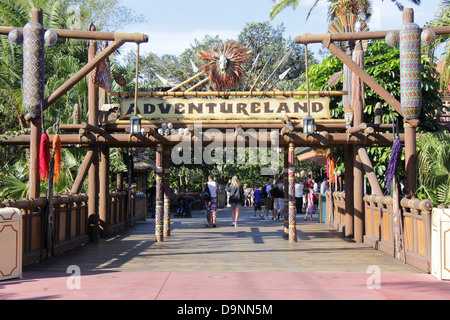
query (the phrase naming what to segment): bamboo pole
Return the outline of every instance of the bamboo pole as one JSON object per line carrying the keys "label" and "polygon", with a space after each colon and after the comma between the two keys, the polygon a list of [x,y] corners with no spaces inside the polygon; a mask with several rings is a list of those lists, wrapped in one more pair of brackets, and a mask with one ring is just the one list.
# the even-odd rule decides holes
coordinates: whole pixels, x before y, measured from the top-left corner
{"label": "bamboo pole", "polygon": [[[263,96],[267,97],[282,96],[288,97],[297,96],[306,96],[308,91],[222,91],[204,91],[196,92],[186,91],[182,92],[174,91],[173,92],[165,91],[163,92],[139,92],[137,96],[144,97],[235,97],[250,96],[257,97]],[[308,93],[312,96],[340,96],[349,94],[345,91],[311,91]],[[114,93],[110,93],[111,96],[124,97],[134,97],[134,93],[130,92],[116,92]]]}
{"label": "bamboo pole", "polygon": [[196,79],[206,73],[203,71],[199,73],[186,80],[178,85],[168,90],[168,92],[173,92],[175,91]]}

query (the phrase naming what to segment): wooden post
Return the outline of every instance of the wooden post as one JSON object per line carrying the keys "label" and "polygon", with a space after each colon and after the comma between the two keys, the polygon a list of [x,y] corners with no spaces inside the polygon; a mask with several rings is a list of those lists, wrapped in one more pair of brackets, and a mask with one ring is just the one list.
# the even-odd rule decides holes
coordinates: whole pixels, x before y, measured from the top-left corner
{"label": "wooden post", "polygon": [[155,233],[157,242],[161,242],[164,240],[163,227],[163,205],[162,194],[163,188],[162,184],[163,180],[163,149],[162,145],[158,144],[156,148],[156,198],[155,221]]}
{"label": "wooden post", "polygon": [[365,221],[364,206],[364,202],[363,198],[364,194],[363,185],[363,180],[364,174],[361,159],[358,153],[358,146],[353,147],[354,155],[354,168],[353,172],[354,180],[354,227],[354,240],[357,242],[363,242],[363,238],[365,229],[364,223]]}
{"label": "wooden post", "polygon": [[109,226],[111,222],[110,219],[110,213],[109,209],[110,199],[109,195],[110,191],[109,186],[109,181],[110,169],[109,171],[110,163],[110,155],[109,153],[110,149],[106,146],[101,146],[101,153],[99,173],[99,211],[100,227],[102,231],[102,236],[106,236],[109,235]]}
{"label": "wooden post", "polygon": [[283,176],[285,181],[284,184],[284,212],[282,213],[284,218],[283,225],[284,223],[284,236],[289,237],[289,224],[288,215],[289,209],[288,211],[289,205],[289,193],[290,189],[288,177],[289,160],[288,155],[289,157],[289,149],[288,147],[284,147],[284,169]]}
{"label": "wooden post", "polygon": [[169,195],[170,179],[170,147],[165,147],[164,150],[164,160],[163,158],[164,172],[164,216],[163,220],[164,228],[164,237],[169,236],[170,236],[170,199]]}
{"label": "wooden post", "polygon": [[346,210],[345,219],[345,237],[353,237],[354,233],[353,218],[354,220],[354,171],[353,146],[349,145],[344,145],[345,159],[345,206]]}
{"label": "wooden post", "polygon": [[[404,119],[405,145],[405,159],[406,181],[406,194],[410,196],[414,196],[416,189],[416,180],[417,168],[416,161],[417,157],[416,150],[416,127],[419,122],[417,119],[412,119],[410,120]],[[403,24],[414,23],[414,13],[413,9],[409,8],[405,8],[403,12]],[[420,53],[419,55],[418,61],[420,64]],[[420,45],[420,41],[418,44]]]}
{"label": "wooden post", "polygon": [[289,232],[289,242],[297,242],[296,221],[296,211],[294,189],[295,167],[295,154],[294,156],[295,147],[293,143],[290,143],[288,153],[288,178],[289,184],[288,182],[289,188],[289,216],[288,220],[289,220],[288,224]]}
{"label": "wooden post", "polygon": [[[92,153],[92,160],[88,174],[88,189],[89,200],[88,204],[89,220],[89,236],[91,241],[97,241],[99,234],[99,220],[98,211],[99,195],[98,197],[99,189],[98,177],[99,175],[99,168],[98,166],[99,162],[98,147],[95,145],[91,145],[89,149]],[[92,72],[88,78],[88,123],[93,126],[98,126],[98,86],[95,85],[91,79]],[[88,61],[94,60],[97,48],[96,41],[92,40],[89,42]]]}
{"label": "wooden post", "polygon": [[412,196],[415,194],[417,181],[416,176],[417,169],[416,138],[416,127],[418,123],[418,120],[408,120],[404,119],[405,144],[405,159],[406,181],[406,193],[408,196]]}
{"label": "wooden post", "polygon": [[[40,188],[39,165],[39,153],[40,139],[42,132],[42,127],[41,118],[42,117],[38,116],[31,120],[30,127],[31,130],[30,135],[30,152],[29,185],[29,197],[33,199],[34,198],[40,198]],[[37,22],[43,25],[43,13],[42,9],[38,8],[32,8],[32,22]]]}

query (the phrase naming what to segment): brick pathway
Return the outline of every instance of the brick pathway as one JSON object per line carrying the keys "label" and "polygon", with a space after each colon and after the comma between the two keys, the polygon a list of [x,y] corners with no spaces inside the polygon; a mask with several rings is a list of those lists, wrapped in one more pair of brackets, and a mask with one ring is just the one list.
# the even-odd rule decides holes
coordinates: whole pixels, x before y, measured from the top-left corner
{"label": "brick pathway", "polygon": [[[204,214],[199,211],[194,212],[193,218],[171,218],[171,236],[161,243],[155,242],[154,229],[154,220],[147,220],[110,237],[63,254],[47,261],[24,268],[24,278],[0,282],[0,299],[155,299],[159,300],[200,299],[206,300],[215,299],[285,300],[294,299],[450,299],[450,281],[439,281],[430,275],[367,246],[345,238],[327,225],[317,223],[317,219],[305,222],[302,215],[297,217],[298,243],[290,243],[283,237],[282,221],[251,219],[253,213],[251,208],[242,208],[239,227],[231,227],[231,209],[219,209],[217,228],[206,228]],[[82,273],[77,279],[68,266],[73,266]]]}

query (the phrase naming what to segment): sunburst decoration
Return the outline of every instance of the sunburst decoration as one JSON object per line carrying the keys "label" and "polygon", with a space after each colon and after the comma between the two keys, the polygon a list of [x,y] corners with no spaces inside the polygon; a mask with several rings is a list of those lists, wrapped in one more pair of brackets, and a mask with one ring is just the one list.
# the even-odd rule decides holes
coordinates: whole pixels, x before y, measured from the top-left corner
{"label": "sunburst decoration", "polygon": [[[333,33],[359,32],[367,32],[369,29],[367,24],[362,16],[358,15],[350,14],[345,14],[347,15],[342,15],[335,18],[330,24],[328,28],[328,32]],[[362,42],[363,50],[366,51],[368,44],[368,40],[363,40]]]}
{"label": "sunburst decoration", "polygon": [[200,68],[203,71],[209,73],[209,78],[215,89],[219,91],[235,89],[240,81],[244,72],[241,64],[248,62],[251,52],[247,47],[239,45],[232,41],[221,48],[219,47],[216,52],[211,50],[203,51],[198,54],[199,58],[208,62]]}

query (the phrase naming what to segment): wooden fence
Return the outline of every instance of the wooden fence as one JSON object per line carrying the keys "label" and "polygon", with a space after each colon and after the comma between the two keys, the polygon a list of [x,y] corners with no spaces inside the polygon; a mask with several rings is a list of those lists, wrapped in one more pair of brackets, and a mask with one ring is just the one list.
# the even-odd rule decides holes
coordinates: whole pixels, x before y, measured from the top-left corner
{"label": "wooden fence", "polygon": [[[74,195],[55,195],[53,199],[53,255],[59,254],[89,242],[89,227],[88,196],[85,194],[76,194]],[[45,215],[44,211],[47,204],[47,197],[42,197],[37,199],[7,200],[0,203],[0,207],[13,207],[18,208],[22,211],[23,235],[23,266],[37,262],[47,257],[47,251],[45,248]],[[140,219],[145,219],[146,213],[146,203],[142,204],[141,201],[136,201],[136,195],[134,191],[130,192],[130,198],[126,191],[110,192],[109,208],[107,221],[100,221],[100,233],[108,234],[118,230],[122,229]]]}
{"label": "wooden fence", "polygon": [[[430,272],[431,257],[431,220],[432,202],[428,199],[423,200],[403,198],[400,202],[402,217],[402,224],[405,254],[403,256],[403,250],[400,252],[401,260],[422,270],[426,272]],[[394,257],[397,256],[396,248],[395,244],[393,210],[393,197],[381,197],[373,195],[364,195],[365,209],[365,228],[364,243],[374,248],[384,252]],[[345,192],[333,192],[328,191],[326,194],[327,203],[326,208],[327,215],[325,221],[329,225],[341,232],[345,226]]]}

